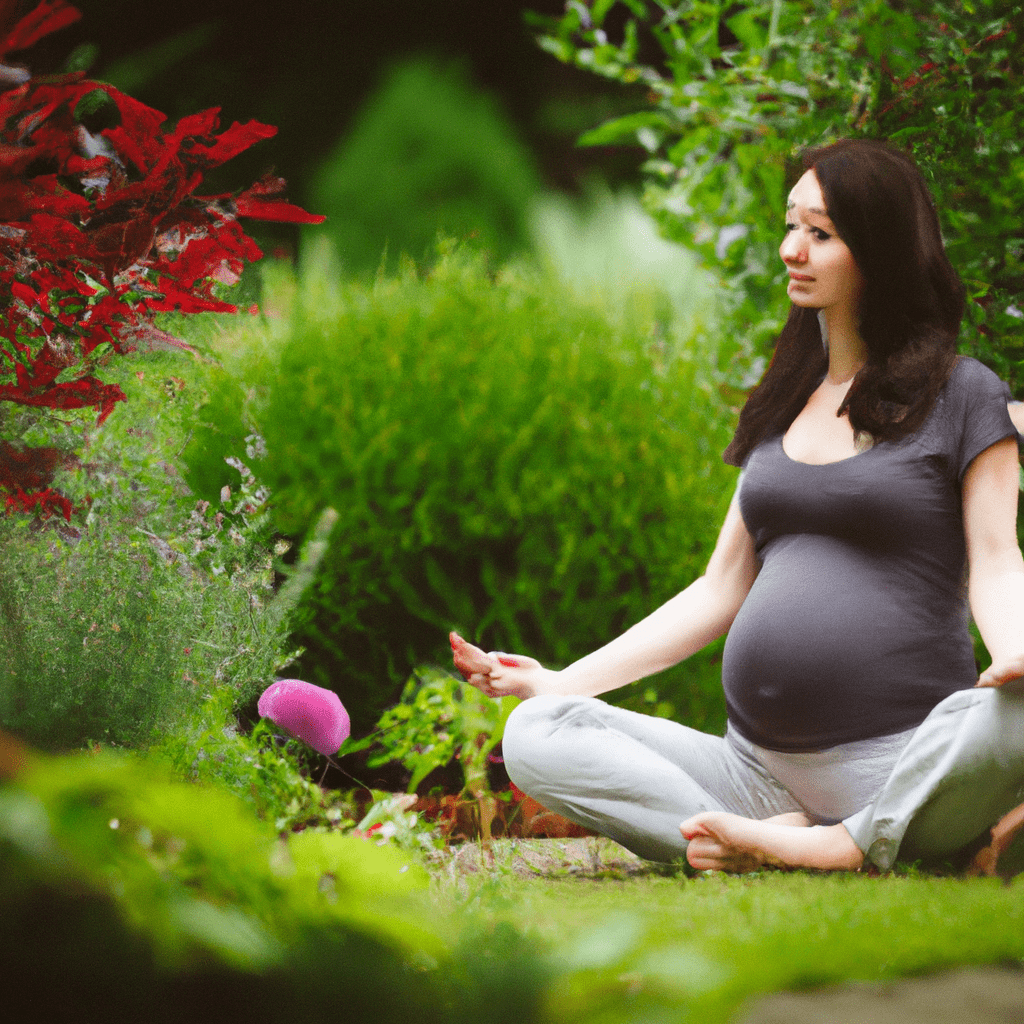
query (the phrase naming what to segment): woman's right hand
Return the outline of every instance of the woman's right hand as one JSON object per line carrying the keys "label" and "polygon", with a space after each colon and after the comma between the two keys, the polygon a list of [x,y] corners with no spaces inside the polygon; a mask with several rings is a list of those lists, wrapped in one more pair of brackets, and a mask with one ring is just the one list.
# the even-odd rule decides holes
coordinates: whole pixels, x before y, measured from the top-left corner
{"label": "woman's right hand", "polygon": [[486,652],[468,642],[453,631],[450,638],[455,665],[466,681],[491,697],[499,699],[510,695],[524,700],[542,693],[556,692],[555,681],[558,673],[545,668],[533,658],[522,655],[511,655],[500,652]]}

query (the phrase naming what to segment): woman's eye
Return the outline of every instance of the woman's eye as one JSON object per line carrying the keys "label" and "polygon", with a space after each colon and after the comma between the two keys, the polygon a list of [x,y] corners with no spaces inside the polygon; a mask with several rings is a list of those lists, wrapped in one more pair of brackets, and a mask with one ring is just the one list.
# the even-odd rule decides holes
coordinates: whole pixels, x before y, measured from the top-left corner
{"label": "woman's eye", "polygon": [[788,232],[794,230],[797,226],[796,224],[789,222],[785,222],[785,230]]}
{"label": "woman's eye", "polygon": [[826,232],[822,229],[818,228],[814,228],[813,232],[816,238],[820,241],[824,241],[828,240],[831,236]]}

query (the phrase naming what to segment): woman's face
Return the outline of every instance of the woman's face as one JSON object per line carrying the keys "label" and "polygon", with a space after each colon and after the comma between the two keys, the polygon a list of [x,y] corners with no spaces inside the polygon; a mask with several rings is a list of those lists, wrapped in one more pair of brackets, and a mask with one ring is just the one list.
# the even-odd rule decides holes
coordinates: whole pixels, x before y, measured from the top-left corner
{"label": "woman's face", "polygon": [[821,309],[838,307],[853,313],[864,284],[863,276],[846,244],[839,236],[827,213],[824,199],[816,174],[812,168],[801,177],[790,193],[787,205],[786,232],[779,253],[789,269],[788,295],[793,303],[799,306]]}

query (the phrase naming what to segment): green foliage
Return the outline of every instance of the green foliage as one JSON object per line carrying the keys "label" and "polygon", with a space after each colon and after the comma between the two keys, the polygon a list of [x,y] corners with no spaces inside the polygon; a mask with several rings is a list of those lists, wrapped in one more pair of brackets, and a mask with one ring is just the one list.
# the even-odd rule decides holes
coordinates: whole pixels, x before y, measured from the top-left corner
{"label": "green foliage", "polygon": [[[609,320],[598,301],[581,298],[555,280],[520,268],[491,278],[475,258],[456,252],[421,279],[412,271],[368,285],[337,283],[330,268],[308,265],[300,280],[269,281],[268,318],[241,324],[220,343],[237,354],[252,348],[256,370],[248,371],[239,355],[234,370],[242,380],[260,379],[264,391],[251,405],[269,452],[259,472],[273,492],[277,528],[299,539],[325,504],[340,514],[322,570],[297,617],[296,640],[306,648],[298,674],[340,692],[359,735],[396,698],[414,665],[448,662],[447,632],[456,627],[491,649],[520,650],[557,665],[575,659],[638,619],[702,572],[732,488],[732,473],[718,458],[729,434],[718,393],[700,367],[709,355],[694,339],[698,324],[678,318],[666,300],[656,323],[639,315]],[[721,725],[722,714],[712,655],[678,670],[658,684],[663,696],[694,724]]]}
{"label": "green foliage", "polygon": [[346,748],[346,753],[372,746],[379,749],[368,758],[370,768],[397,761],[412,773],[407,791],[413,794],[430,772],[458,758],[463,771],[466,791],[474,795],[490,791],[487,779],[487,757],[503,736],[505,721],[518,701],[510,696],[495,702],[450,673],[430,668],[419,668],[407,681],[399,703],[384,712],[373,734],[359,743]]}
{"label": "green foliage", "polygon": [[70,1005],[85,1018],[167,1020],[323,1021],[377,1018],[417,1022],[533,1020],[547,971],[542,959],[505,925],[502,953],[517,958],[519,988],[503,985],[504,969],[477,950],[452,958],[458,929],[432,912],[425,899],[426,873],[406,855],[339,832],[305,831],[282,841],[223,791],[166,781],[139,760],[104,755],[39,761],[15,783],[0,787],[0,865],[5,881],[0,898],[0,940],[10,1002],[33,1007],[42,1019],[58,1019]]}
{"label": "green foliage", "polygon": [[[188,363],[179,358],[156,354],[138,357],[119,376],[131,398],[121,415],[90,431],[84,464],[67,470],[61,485],[79,502],[91,501],[83,528],[51,524],[40,529],[26,521],[0,521],[0,640],[6,653],[0,675],[0,724],[45,749],[67,749],[89,740],[133,746],[149,742],[155,730],[179,728],[206,695],[224,686],[238,704],[255,697],[287,660],[283,616],[271,604],[271,569],[262,520],[253,502],[258,486],[244,473],[224,467],[237,480],[235,496],[224,503],[219,520],[214,509],[199,510],[183,487],[175,465],[195,402]],[[61,442],[62,431],[75,425],[26,410],[9,418],[32,441]]]}
{"label": "green foliage", "polygon": [[278,833],[325,823],[335,826],[355,824],[344,805],[332,799],[309,777],[317,766],[308,763],[308,749],[299,741],[278,736],[270,722],[260,719],[248,734],[240,729],[234,717],[231,691],[225,688],[214,692],[188,719],[165,733],[148,753],[167,767],[179,779],[228,790],[252,808],[260,819],[270,822]]}
{"label": "green foliage", "polygon": [[1022,237],[1020,211],[1024,206],[1024,165],[1015,118],[1024,93],[1023,8],[1012,0],[847,3],[835,0],[776,0],[739,7],[721,2],[671,4],[664,0],[602,0],[570,5],[562,18],[536,18],[543,46],[559,58],[629,86],[643,83],[650,106],[593,129],[582,142],[639,144],[649,152],[647,202],[670,236],[694,247],[731,285],[723,294],[725,316],[738,343],[733,380],[745,388],[759,377],[768,342],[780,329],[787,308],[782,264],[775,253],[782,234],[784,192],[801,148],[845,137],[885,137],[910,150],[934,189],[951,258],[966,281],[971,302],[963,337],[963,349],[984,359],[1019,390],[1024,384]]}
{"label": "green foliage", "polygon": [[357,274],[374,271],[383,259],[392,267],[403,252],[419,260],[431,255],[438,232],[462,238],[472,236],[499,260],[525,247],[527,206],[540,187],[528,153],[494,103],[457,68],[442,68],[421,60],[397,67],[362,112],[351,132],[344,137],[315,177],[308,200],[329,217],[322,231],[334,241],[347,272]]}

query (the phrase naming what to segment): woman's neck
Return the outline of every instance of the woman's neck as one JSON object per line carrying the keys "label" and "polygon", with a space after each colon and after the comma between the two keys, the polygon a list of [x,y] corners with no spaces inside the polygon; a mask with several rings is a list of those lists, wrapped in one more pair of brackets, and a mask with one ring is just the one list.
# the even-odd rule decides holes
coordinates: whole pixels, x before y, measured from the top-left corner
{"label": "woman's neck", "polygon": [[826,379],[833,384],[843,384],[850,381],[867,361],[868,353],[867,345],[860,336],[853,311],[839,307],[830,307],[820,311],[819,316],[822,321],[823,330],[827,333],[827,347],[829,363]]}

